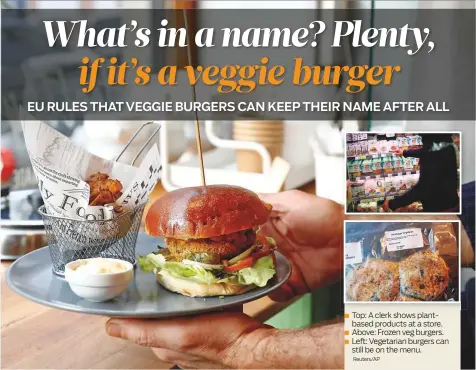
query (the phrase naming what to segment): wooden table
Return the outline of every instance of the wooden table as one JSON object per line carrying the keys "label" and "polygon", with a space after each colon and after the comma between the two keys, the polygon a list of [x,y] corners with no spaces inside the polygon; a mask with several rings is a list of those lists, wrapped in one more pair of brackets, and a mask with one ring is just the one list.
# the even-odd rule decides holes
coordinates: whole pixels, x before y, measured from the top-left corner
{"label": "wooden table", "polygon": [[[128,342],[109,337],[105,333],[104,324],[108,318],[93,315],[89,315],[58,310],[43,306],[27,300],[11,291],[3,280],[5,269],[10,264],[2,261],[2,346],[1,350],[2,360],[1,365],[3,369],[43,369],[47,368],[60,369],[150,369],[171,368],[170,364],[159,361],[148,348],[137,346]],[[262,321],[266,320],[290,304],[290,302],[277,304],[266,297],[244,305],[244,312]]]}
{"label": "wooden table", "polygon": [[[149,349],[106,336],[104,329],[105,317],[68,312],[45,307],[29,301],[14,293],[8,288],[3,278],[8,262],[2,262],[2,349],[2,369],[42,369],[46,368],[61,369],[147,369],[170,368],[170,364],[158,361]],[[263,321],[267,320],[293,302],[275,303],[266,297],[244,305],[244,313]],[[462,237],[463,242],[462,249],[464,258],[467,262],[475,259],[464,231]],[[453,219],[456,217],[440,216],[399,216],[399,218],[414,219]],[[358,216],[349,216],[348,219],[382,219],[382,217],[360,215]],[[157,198],[165,192],[159,185],[153,192],[152,198]],[[314,182],[301,188],[306,192],[314,193]]]}

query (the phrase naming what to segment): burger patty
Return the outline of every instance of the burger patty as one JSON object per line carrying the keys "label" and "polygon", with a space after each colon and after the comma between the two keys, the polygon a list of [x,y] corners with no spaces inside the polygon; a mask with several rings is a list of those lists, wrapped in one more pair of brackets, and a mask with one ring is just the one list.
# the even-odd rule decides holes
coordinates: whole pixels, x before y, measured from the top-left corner
{"label": "burger patty", "polygon": [[206,239],[190,239],[186,240],[170,238],[165,239],[166,244],[172,256],[187,259],[191,256],[196,260],[207,263],[217,263],[224,259],[231,258],[237,255],[255,243],[256,239],[256,234],[254,230],[250,229],[238,232]]}
{"label": "burger patty", "polygon": [[428,301],[438,299],[446,289],[449,283],[449,270],[444,260],[436,254],[431,251],[416,252],[404,260],[399,264],[400,276],[400,283],[402,292],[407,295],[415,298]]}
{"label": "burger patty", "polygon": [[398,294],[400,289],[398,269],[398,264],[384,260],[376,259],[370,259],[352,270],[347,278],[347,295],[350,301],[393,301]]}

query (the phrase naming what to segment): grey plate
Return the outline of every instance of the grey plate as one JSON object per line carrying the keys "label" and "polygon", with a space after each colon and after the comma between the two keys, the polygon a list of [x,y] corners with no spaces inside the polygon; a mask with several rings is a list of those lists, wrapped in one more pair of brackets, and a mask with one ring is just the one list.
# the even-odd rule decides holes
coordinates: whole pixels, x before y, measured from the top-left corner
{"label": "grey plate", "polygon": [[[277,262],[276,274],[266,287],[256,289],[241,295],[225,297],[191,298],[165,290],[157,283],[153,273],[144,273],[138,267],[135,272],[135,278],[124,294],[110,301],[102,303],[93,303],[85,300],[75,295],[65,280],[52,272],[52,266],[48,247],[44,247],[21,257],[11,265],[6,274],[6,282],[11,289],[22,296],[40,304],[60,309],[84,313],[109,316],[153,318],[179,316],[215,311],[232,306],[246,303],[264,296],[285,283],[291,274],[291,266],[287,259],[280,253],[276,253]],[[137,243],[136,254],[145,255],[156,250],[158,245],[163,247],[163,240],[140,232]]]}

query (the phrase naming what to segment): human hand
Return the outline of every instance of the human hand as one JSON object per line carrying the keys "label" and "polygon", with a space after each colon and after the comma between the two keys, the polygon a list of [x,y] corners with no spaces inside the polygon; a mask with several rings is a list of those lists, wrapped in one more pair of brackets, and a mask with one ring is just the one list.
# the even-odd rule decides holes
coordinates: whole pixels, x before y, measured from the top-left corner
{"label": "human hand", "polygon": [[389,200],[388,198],[386,199],[385,200],[382,205],[382,208],[384,212],[389,212],[390,208],[389,207]]}
{"label": "human hand", "polygon": [[316,288],[337,281],[342,275],[343,265],[342,261],[343,249],[343,230],[344,210],[342,206],[335,202],[296,190],[273,194],[260,194],[262,200],[273,205],[273,209],[269,221],[260,227],[264,234],[272,237],[276,240],[279,250],[292,262],[292,275],[286,284],[269,295],[273,300],[282,301],[307,293]]}
{"label": "human hand", "polygon": [[403,150],[399,148],[400,149],[398,149],[393,153],[398,156],[402,156],[404,151]]}
{"label": "human hand", "polygon": [[161,320],[115,319],[109,319],[106,324],[106,331],[108,335],[132,341],[139,345],[151,347],[158,358],[163,361],[176,364],[183,368],[240,368],[251,367],[259,361],[261,350],[266,341],[276,330],[253,319],[241,313],[217,313],[207,315]]}

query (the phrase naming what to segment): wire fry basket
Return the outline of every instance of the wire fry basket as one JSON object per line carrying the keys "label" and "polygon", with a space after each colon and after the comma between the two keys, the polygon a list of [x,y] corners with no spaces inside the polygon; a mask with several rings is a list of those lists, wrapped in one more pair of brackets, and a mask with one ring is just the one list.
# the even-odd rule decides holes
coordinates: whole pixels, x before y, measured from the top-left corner
{"label": "wire fry basket", "polygon": [[[37,211],[42,217],[45,229],[54,273],[64,276],[65,264],[76,260],[98,257],[120,259],[135,264],[136,260],[135,251],[136,243],[145,207],[143,204],[112,219],[106,220],[90,220],[76,219],[49,214],[43,204]],[[153,122],[149,122],[142,125],[134,134],[116,158],[116,162],[142,129]],[[137,159],[160,129],[160,124],[134,158],[130,165],[134,165]]]}
{"label": "wire fry basket", "polygon": [[125,260],[133,264],[135,263],[135,247],[145,204],[113,219],[102,221],[80,220],[49,215],[43,205],[37,210],[43,218],[53,269],[56,274],[63,275],[66,264],[75,260],[99,257]]}

